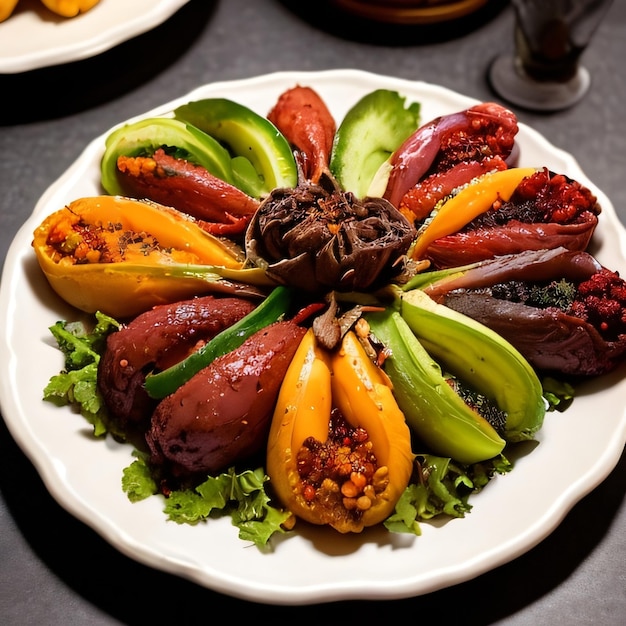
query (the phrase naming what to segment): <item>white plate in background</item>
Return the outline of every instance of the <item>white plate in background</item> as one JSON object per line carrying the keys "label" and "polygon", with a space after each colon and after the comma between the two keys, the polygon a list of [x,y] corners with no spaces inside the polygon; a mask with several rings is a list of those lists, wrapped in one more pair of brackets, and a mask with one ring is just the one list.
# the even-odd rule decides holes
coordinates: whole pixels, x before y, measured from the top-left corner
{"label": "white plate in background", "polygon": [[90,10],[73,18],[67,18],[56,15],[38,0],[19,0],[13,14],[6,20],[0,23],[0,73],[17,73],[92,57],[105,51],[127,40],[150,30],[169,18],[190,0],[102,0]]}

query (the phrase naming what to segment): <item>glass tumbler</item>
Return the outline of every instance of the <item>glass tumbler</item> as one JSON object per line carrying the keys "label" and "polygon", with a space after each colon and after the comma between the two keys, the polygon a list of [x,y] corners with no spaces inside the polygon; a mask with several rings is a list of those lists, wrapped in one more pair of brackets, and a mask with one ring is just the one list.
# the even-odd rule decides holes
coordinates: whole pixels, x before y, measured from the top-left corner
{"label": "glass tumbler", "polygon": [[581,64],[581,58],[613,0],[512,0],[515,13],[514,42],[514,54],[498,56],[489,69],[490,86],[505,100],[523,107],[536,110],[556,110],[568,108],[580,100],[588,90],[590,85],[589,71]]}

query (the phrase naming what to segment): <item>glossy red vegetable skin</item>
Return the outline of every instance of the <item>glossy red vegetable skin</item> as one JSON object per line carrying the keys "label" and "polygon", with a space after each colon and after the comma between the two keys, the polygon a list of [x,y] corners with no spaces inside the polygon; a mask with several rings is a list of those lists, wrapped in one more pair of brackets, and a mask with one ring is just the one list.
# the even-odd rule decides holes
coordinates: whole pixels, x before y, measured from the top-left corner
{"label": "glossy red vegetable skin", "polygon": [[306,179],[314,182],[318,182],[322,174],[328,171],[328,166],[336,128],[336,123],[326,104],[315,90],[309,87],[297,85],[281,94],[278,100],[267,116],[270,120],[296,149],[296,158]]}
{"label": "glossy red vegetable skin", "polygon": [[265,448],[273,411],[286,371],[305,332],[304,328],[290,320],[275,323],[256,333],[235,350],[215,360],[172,394],[160,402],[152,417],[152,424],[146,435],[146,440],[151,451],[153,464],[167,466],[177,476],[192,476],[198,474],[214,474],[254,455]]}
{"label": "glossy red vegetable skin", "polygon": [[160,147],[152,157],[130,157],[122,156],[118,158],[118,178],[122,186],[132,197],[147,198],[165,205],[173,207],[202,221],[205,228],[210,231],[208,224],[227,224],[240,223],[243,232],[248,221],[240,218],[249,218],[259,206],[259,202],[233,185],[216,177],[203,167],[169,155]]}
{"label": "glossy red vegetable skin", "polygon": [[565,247],[574,251],[583,250],[587,247],[596,225],[588,222],[570,225],[554,224],[528,224],[515,221],[501,227],[477,229],[473,231],[461,232],[441,238],[429,246],[426,256],[431,262],[433,267],[442,269],[472,263],[497,256],[512,254],[526,250],[539,250],[556,247]]}
{"label": "glossy red vegetable skin", "polygon": [[498,257],[480,262],[470,268],[424,287],[423,289],[435,302],[444,303],[445,296],[451,292],[471,289],[479,289],[511,281],[525,281],[546,282],[560,277],[578,283],[585,281],[601,269],[601,265],[592,255],[585,251],[571,252],[562,247],[535,251],[530,250],[514,254]]}
{"label": "glossy red vegetable skin", "polygon": [[471,180],[489,172],[507,169],[507,164],[501,157],[497,156],[478,160],[463,162],[454,165],[444,172],[437,172],[420,181],[404,195],[399,204],[399,210],[410,220],[414,222],[421,222],[429,216],[439,201],[453,193],[458,188],[466,184]]}
{"label": "glossy red vegetable skin", "polygon": [[106,349],[100,360],[98,374],[98,385],[110,416],[123,426],[130,424],[146,425],[157,403],[148,396],[143,386],[146,374],[150,371],[163,370],[179,362],[218,333],[232,325],[254,309],[255,305],[246,299],[240,298],[206,296],[165,305],[160,305],[140,315],[119,330],[108,336]]}
{"label": "glossy red vegetable skin", "polygon": [[[603,267],[592,255],[583,251],[573,252],[561,248],[553,250],[531,251],[497,258],[478,264],[470,270],[424,289],[433,299],[480,322],[495,331],[517,348],[534,367],[540,370],[575,376],[594,376],[610,372],[623,362],[626,355],[626,283],[618,274]],[[575,299],[569,308],[562,310],[555,305],[540,308],[526,302],[514,301],[494,296],[492,286],[515,283],[543,284],[564,279],[577,285]]]}
{"label": "glossy red vegetable skin", "polygon": [[502,255],[512,254],[530,250],[552,249],[563,247],[572,251],[581,251],[587,249],[597,226],[601,209],[596,197],[587,187],[561,174],[555,174],[544,168],[521,182],[512,195],[509,202],[498,202],[489,210],[471,222],[461,231],[436,240],[427,249],[426,256],[435,268],[448,268],[476,262]]}
{"label": "glossy red vegetable skin", "polygon": [[539,370],[580,377],[606,374],[623,362],[626,351],[626,334],[614,341],[606,341],[594,325],[574,315],[570,315],[554,309],[535,309],[519,303],[493,299],[484,294],[468,294],[456,293],[444,298],[445,305],[474,319],[494,330],[518,349],[535,369]]}
{"label": "glossy red vegetable skin", "polygon": [[[515,138],[518,131],[517,118],[511,111],[496,103],[488,102],[478,104],[465,110],[439,117],[422,126],[406,140],[391,157],[392,168],[384,195],[390,201],[399,208],[403,203],[410,208],[410,204],[416,202],[417,191],[405,200],[405,195],[416,185],[432,176],[444,190],[469,182],[473,178],[471,168],[465,171],[454,166],[464,163],[478,163],[494,157],[506,162],[514,152]],[[424,189],[433,197],[432,186],[427,184]]]}

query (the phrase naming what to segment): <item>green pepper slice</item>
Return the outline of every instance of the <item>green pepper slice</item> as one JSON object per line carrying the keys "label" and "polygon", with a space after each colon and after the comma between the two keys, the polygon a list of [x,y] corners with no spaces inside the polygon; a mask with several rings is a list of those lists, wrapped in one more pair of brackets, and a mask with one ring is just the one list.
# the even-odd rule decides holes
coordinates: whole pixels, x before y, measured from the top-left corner
{"label": "green pepper slice", "polygon": [[161,399],[172,393],[199,371],[208,365],[217,358],[237,348],[249,337],[259,330],[278,320],[285,315],[291,302],[291,291],[286,287],[277,285],[264,301],[235,324],[219,333],[199,350],[189,355],[186,359],[163,371],[155,374],[147,374],[145,382],[145,389],[152,398]]}
{"label": "green pepper slice", "polygon": [[226,98],[209,98],[191,102],[174,109],[175,118],[193,125],[219,141],[228,149],[232,157],[232,167],[235,185],[253,197],[258,198],[263,197],[276,188],[291,188],[296,186],[298,179],[297,166],[290,144],[272,122],[245,106]]}
{"label": "green pepper slice", "polygon": [[213,175],[233,185],[233,178],[230,154],[217,140],[190,124],[172,118],[147,118],[137,122],[121,126],[106,137],[105,150],[101,163],[101,181],[105,191],[111,195],[125,195],[117,177],[117,159],[122,155],[131,157],[151,155],[159,148],[164,146],[174,149],[181,154],[177,155],[205,168]]}

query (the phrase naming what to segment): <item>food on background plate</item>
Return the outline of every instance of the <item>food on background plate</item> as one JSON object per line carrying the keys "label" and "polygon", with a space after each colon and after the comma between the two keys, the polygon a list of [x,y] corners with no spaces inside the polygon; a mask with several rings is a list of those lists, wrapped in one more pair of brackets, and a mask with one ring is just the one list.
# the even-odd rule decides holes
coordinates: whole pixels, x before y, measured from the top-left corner
{"label": "food on background plate", "polygon": [[[100,0],[40,0],[52,12],[62,17],[69,18],[75,17],[80,14],[88,11],[100,2]],[[0,0],[0,23],[10,17],[18,4],[19,0]]]}
{"label": "food on background plate", "polygon": [[9,18],[12,14],[19,0],[0,0],[0,22],[1,22]]}
{"label": "food on background plate", "polygon": [[[360,99],[338,125],[316,92],[299,84],[280,95],[266,118],[230,100],[205,99],[176,108],[172,117],[152,118],[120,127],[108,135],[102,165],[102,183],[109,193],[141,191],[186,196],[202,187],[226,191],[223,217],[216,203],[213,236],[183,210],[140,199],[107,196],[78,200],[76,207],[127,206],[137,210],[141,228],[112,228],[118,217],[79,221],[77,209],[54,230],[46,220],[35,234],[44,240],[35,247],[42,268],[57,280],[74,280],[89,268],[99,280],[120,274],[118,301],[139,287],[128,278],[138,264],[146,282],[155,277],[134,255],[129,264],[104,262],[98,236],[102,229],[135,233],[140,250],[153,220],[170,219],[174,250],[182,249],[188,228],[226,255],[221,262],[168,260],[172,271],[157,274],[162,303],[141,302],[125,320],[106,319],[106,308],[81,308],[96,313],[95,337],[87,328],[60,322],[51,329],[66,354],[83,353],[91,345],[89,369],[82,358],[50,381],[44,396],[58,403],[80,402],[64,376],[86,377],[91,403],[82,405],[101,435],[113,419],[118,437],[126,429],[140,430],[138,457],[125,473],[124,485],[130,499],[163,493],[169,518],[195,524],[217,510],[230,514],[242,537],[264,546],[273,534],[291,529],[294,517],[346,533],[382,523],[391,531],[419,534],[419,522],[440,515],[462,517],[472,509],[467,501],[496,475],[512,470],[507,454],[517,443],[535,438],[548,411],[564,407],[571,396],[570,376],[591,371],[561,371],[546,393],[542,371],[509,336],[499,334],[470,309],[461,313],[438,299],[441,285],[480,274],[480,263],[442,270],[430,250],[476,221],[497,233],[502,213],[531,213],[546,248],[585,250],[593,234],[600,208],[589,189],[540,165],[517,168],[516,117],[498,104],[486,103],[419,125],[419,103],[406,104],[401,94],[379,90]],[[615,300],[620,308],[608,338],[610,359],[600,356],[598,374],[623,361],[626,322],[618,275],[595,270],[591,282],[606,278],[607,289],[587,311],[602,312]],[[166,295],[166,283],[178,284],[186,269],[206,290],[184,296],[192,301]],[[526,253],[525,240],[506,222],[515,260]],[[580,227],[559,240],[552,225],[563,218]],[[177,163],[162,182],[150,176],[169,159]],[[500,263],[500,248],[480,252],[481,263]],[[604,331],[601,318],[581,316],[578,325]],[[527,280],[545,280],[539,266],[529,265]],[[201,186],[186,183],[187,174],[202,178]],[[148,342],[144,354],[134,348],[137,342]],[[251,513],[251,497],[263,503]],[[247,219],[235,220],[240,205]],[[80,281],[82,291],[92,290],[88,281]],[[72,293],[56,290],[74,304]]]}
{"label": "food on background plate", "polygon": [[99,3],[100,0],[41,0],[46,7],[58,15],[69,18],[74,17],[89,10]]}

